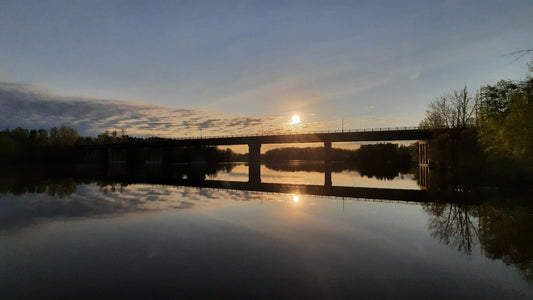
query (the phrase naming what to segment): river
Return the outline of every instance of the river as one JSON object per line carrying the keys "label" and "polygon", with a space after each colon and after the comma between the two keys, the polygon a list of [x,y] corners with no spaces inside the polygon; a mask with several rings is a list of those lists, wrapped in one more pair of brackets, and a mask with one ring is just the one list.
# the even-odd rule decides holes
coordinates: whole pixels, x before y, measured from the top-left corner
{"label": "river", "polygon": [[[460,201],[434,195],[430,189],[428,202],[309,195],[292,192],[277,192],[201,187],[202,183],[186,186],[153,180],[153,173],[127,180],[107,170],[105,176],[83,173],[75,176],[29,172],[3,174],[0,195],[0,299],[104,299],[108,298],[139,299],[160,298],[314,299],[394,298],[453,299],[533,299],[533,210],[528,193],[503,191],[494,189],[482,190]],[[427,191],[417,184],[417,175],[411,173],[369,177],[356,170],[341,169],[332,173],[333,186]],[[263,165],[261,170],[262,182],[302,185],[324,185],[324,174],[309,162],[291,162],[289,167]],[[246,164],[232,164],[204,174],[205,180],[246,182],[248,178]],[[181,179],[186,171],[173,171]]]}

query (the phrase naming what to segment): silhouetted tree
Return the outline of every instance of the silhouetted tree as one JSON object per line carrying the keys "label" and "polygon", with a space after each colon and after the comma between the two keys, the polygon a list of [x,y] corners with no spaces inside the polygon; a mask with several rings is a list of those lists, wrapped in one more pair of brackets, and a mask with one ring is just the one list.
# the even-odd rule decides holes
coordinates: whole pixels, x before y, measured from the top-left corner
{"label": "silhouetted tree", "polygon": [[71,146],[75,144],[79,137],[79,135],[77,131],[76,130],[65,125],[62,125],[60,128],[54,127],[50,129],[50,138],[52,143],[59,146]]}
{"label": "silhouetted tree", "polygon": [[429,129],[438,128],[462,128],[475,124],[475,116],[477,95],[473,96],[470,95],[465,84],[462,89],[456,90],[451,94],[447,94],[437,98],[437,99],[429,104],[429,108],[426,112],[426,118],[421,121],[420,127]]}

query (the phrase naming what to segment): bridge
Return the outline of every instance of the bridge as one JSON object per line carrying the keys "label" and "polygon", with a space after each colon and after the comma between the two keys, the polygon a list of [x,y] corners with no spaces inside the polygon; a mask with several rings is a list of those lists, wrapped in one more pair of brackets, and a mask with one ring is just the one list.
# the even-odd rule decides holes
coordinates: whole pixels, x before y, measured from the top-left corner
{"label": "bridge", "polygon": [[[432,131],[415,127],[401,127],[395,128],[368,129],[345,131],[321,132],[265,135],[231,136],[171,139],[150,139],[125,143],[118,143],[103,145],[89,145],[81,147],[89,154],[93,150],[104,148],[108,150],[108,162],[124,162],[127,148],[145,148],[145,163],[162,163],[162,153],[161,149],[170,147],[218,146],[241,145],[248,145],[249,149],[249,182],[254,183],[261,182],[260,168],[261,164],[261,145],[268,144],[323,143],[325,152],[324,156],[326,169],[325,174],[325,186],[331,186],[331,153],[332,143],[339,142],[405,141],[409,140],[424,141],[432,138]],[[419,143],[420,162],[421,166],[429,163],[427,152],[428,143]]]}

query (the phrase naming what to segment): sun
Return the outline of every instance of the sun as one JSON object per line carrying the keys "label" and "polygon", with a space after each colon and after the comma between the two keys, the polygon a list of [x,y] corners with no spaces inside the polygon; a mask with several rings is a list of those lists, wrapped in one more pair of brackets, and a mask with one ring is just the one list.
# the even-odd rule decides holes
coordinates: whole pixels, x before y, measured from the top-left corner
{"label": "sun", "polygon": [[292,119],[291,124],[297,124],[301,122],[300,119],[299,115],[296,114],[292,116]]}

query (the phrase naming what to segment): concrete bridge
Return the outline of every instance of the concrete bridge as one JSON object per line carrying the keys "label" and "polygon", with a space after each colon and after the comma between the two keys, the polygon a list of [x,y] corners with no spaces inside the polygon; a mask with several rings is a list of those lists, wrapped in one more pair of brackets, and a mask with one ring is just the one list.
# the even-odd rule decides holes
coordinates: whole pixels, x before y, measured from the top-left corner
{"label": "concrete bridge", "polygon": [[[321,132],[292,134],[266,135],[234,136],[174,139],[149,139],[129,142],[124,144],[118,143],[103,145],[97,145],[81,146],[90,155],[92,149],[107,148],[109,162],[125,162],[126,149],[137,148],[145,148],[145,161],[151,163],[162,162],[161,149],[169,147],[248,145],[249,149],[249,182],[254,183],[261,182],[260,168],[261,164],[261,145],[268,144],[323,143],[325,154],[325,186],[331,186],[331,153],[332,143],[339,142],[362,142],[405,141],[409,140],[416,141],[425,141],[432,137],[432,131],[415,127],[401,127],[397,128],[367,129],[348,131]],[[427,142],[419,143],[420,164],[425,166],[429,165]]]}

